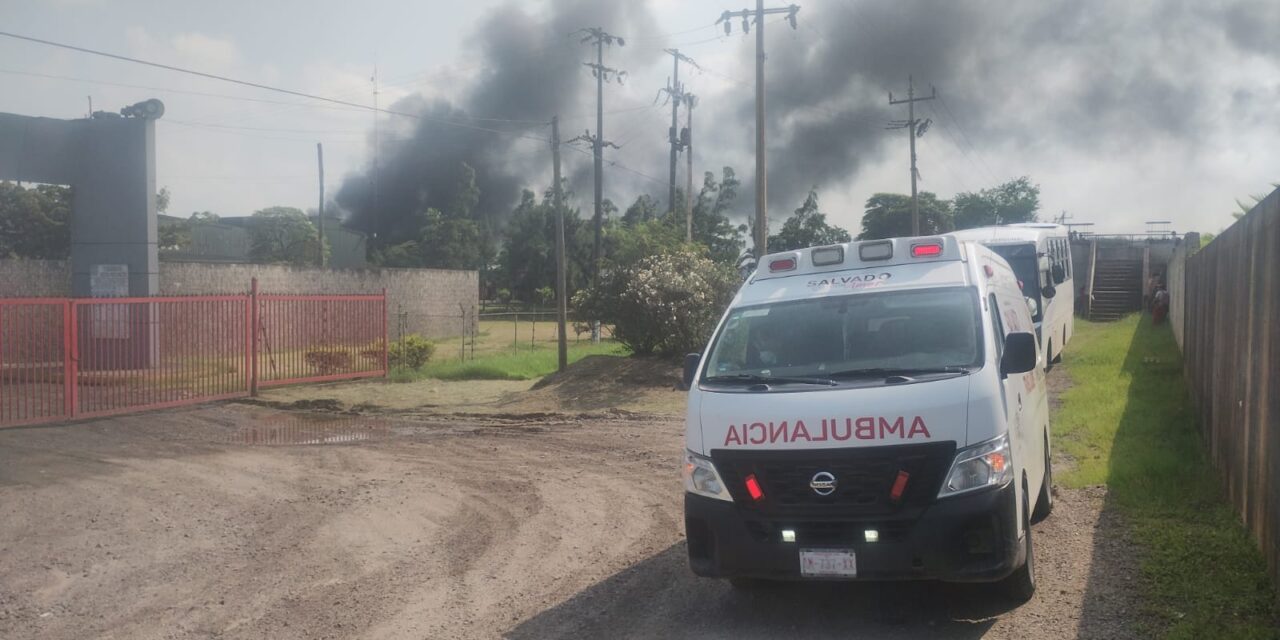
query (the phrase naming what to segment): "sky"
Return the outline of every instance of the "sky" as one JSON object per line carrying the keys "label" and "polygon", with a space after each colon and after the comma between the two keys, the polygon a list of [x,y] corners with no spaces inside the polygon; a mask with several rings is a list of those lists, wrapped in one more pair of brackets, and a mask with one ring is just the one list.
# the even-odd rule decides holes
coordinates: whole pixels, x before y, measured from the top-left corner
{"label": "sky", "polygon": [[[171,215],[203,211],[240,216],[276,204],[310,209],[317,204],[316,145],[323,142],[327,193],[357,220],[373,201],[393,213],[448,200],[462,161],[476,169],[485,207],[501,217],[525,187],[539,192],[551,183],[547,120],[558,113],[566,139],[594,128],[595,83],[585,65],[595,51],[571,31],[597,25],[627,41],[605,48],[605,64],[628,73],[605,88],[605,137],[622,148],[606,152],[605,195],[624,207],[644,192],[665,203],[670,110],[657,95],[672,73],[669,47],[692,57],[700,68],[682,67],[680,80],[700,99],[693,113],[695,175],[732,166],[744,183],[735,215],[752,213],[755,31],[745,37],[738,19],[727,36],[715,22],[724,10],[741,10],[742,0],[581,0],[430,2],[149,2],[138,0],[47,0],[0,3],[2,30],[358,103],[378,106],[420,117],[381,114],[0,37],[0,111],[67,119],[118,108],[153,96],[166,102],[166,114],[157,124],[157,183],[171,190]],[[876,192],[908,193],[908,135],[885,124],[908,116],[887,100],[906,94],[908,74],[923,93],[935,88],[939,99],[918,104],[917,117],[932,122],[917,144],[922,189],[946,198],[1025,175],[1041,186],[1042,216],[1094,223],[1096,232],[1141,233],[1149,220],[1169,220],[1175,230],[1217,232],[1231,223],[1237,200],[1269,191],[1280,176],[1276,105],[1280,103],[1280,4],[1272,0],[1046,1],[803,0],[794,30],[779,16],[765,20],[770,219],[774,230],[814,187],[830,220],[857,233],[865,200]],[[590,211],[591,157],[584,151],[565,151],[564,166],[578,206]]]}

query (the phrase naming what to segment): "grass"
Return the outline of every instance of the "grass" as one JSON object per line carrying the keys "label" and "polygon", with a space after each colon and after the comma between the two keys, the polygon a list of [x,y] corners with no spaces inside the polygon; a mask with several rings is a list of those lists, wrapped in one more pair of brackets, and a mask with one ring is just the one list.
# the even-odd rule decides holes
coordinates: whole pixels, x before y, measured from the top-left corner
{"label": "grass", "polygon": [[[528,315],[518,317],[514,316],[494,320],[486,319],[479,321],[473,347],[471,338],[455,337],[434,340],[437,346],[435,357],[441,360],[460,359],[464,346],[468,354],[474,353],[477,358],[493,354],[506,353],[533,347],[554,347],[557,342],[557,323],[546,319],[531,321]],[[570,347],[589,345],[589,334],[577,334],[570,323],[567,334]],[[605,326],[605,338],[610,337]]]}
{"label": "grass", "polygon": [[1057,449],[1077,462],[1076,468],[1055,478],[1065,486],[1108,485],[1108,502],[1123,515],[1140,550],[1141,578],[1150,621],[1146,634],[1175,638],[1278,638],[1275,592],[1262,557],[1223,496],[1220,481],[1207,458],[1182,373],[1181,356],[1168,326],[1152,326],[1148,317],[1131,316],[1116,323],[1099,324],[1077,321],[1076,332],[1066,356],[1066,370],[1074,385],[1061,396],[1061,404],[1053,419]]}
{"label": "grass", "polygon": [[[474,360],[446,360],[429,363],[420,370],[398,370],[391,373],[390,377],[393,382],[409,382],[426,378],[449,380],[532,380],[557,371],[558,355],[555,346],[537,345],[532,347],[525,345],[517,350],[504,353],[492,353],[478,354]],[[568,358],[571,363],[589,355],[626,356],[628,352],[625,347],[615,342],[605,341],[595,344],[585,341],[581,343],[569,343]]]}

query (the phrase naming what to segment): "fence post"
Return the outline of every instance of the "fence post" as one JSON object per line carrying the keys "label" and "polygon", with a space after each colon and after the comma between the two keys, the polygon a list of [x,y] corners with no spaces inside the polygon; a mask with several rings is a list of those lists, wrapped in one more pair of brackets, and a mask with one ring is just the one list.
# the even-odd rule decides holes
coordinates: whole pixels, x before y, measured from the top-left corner
{"label": "fence post", "polygon": [[386,295],[386,288],[383,287],[381,293],[381,307],[382,329],[382,361],[383,377],[387,377],[389,373],[388,344],[388,319],[387,315],[388,309]]}
{"label": "fence post", "polygon": [[73,301],[68,299],[64,303],[64,393],[65,411],[68,418],[74,418],[78,412],[78,406],[77,361],[78,357],[77,348],[78,337],[76,329],[75,314],[75,307]]}
{"label": "fence post", "polygon": [[249,372],[249,389],[250,395],[256,397],[258,393],[258,355],[260,310],[258,304],[258,279],[254,276],[251,280],[250,300],[249,301],[251,320],[249,329],[250,333],[249,348],[250,367]]}

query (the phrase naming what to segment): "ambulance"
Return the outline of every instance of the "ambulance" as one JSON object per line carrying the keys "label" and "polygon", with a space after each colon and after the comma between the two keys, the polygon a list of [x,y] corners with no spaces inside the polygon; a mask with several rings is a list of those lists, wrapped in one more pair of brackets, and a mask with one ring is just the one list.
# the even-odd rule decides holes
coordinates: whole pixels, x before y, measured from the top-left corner
{"label": "ambulance", "polygon": [[687,546],[691,570],[699,576],[725,578],[743,588],[774,580],[934,580],[995,583],[1015,601],[1031,599],[1036,582],[1031,525],[1052,510],[1048,401],[1042,356],[1027,303],[1009,263],[985,246],[945,235],[848,243],[766,255],[732,301],[703,353],[685,357],[684,378],[689,389],[683,473]]}

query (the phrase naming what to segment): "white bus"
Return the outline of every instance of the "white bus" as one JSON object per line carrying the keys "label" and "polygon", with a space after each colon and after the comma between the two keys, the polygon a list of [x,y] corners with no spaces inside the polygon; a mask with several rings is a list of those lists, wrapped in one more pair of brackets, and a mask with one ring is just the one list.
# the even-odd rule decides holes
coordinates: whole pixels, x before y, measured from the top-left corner
{"label": "white bus", "polygon": [[1007,225],[976,228],[953,232],[955,236],[963,240],[981,243],[1000,255],[1011,265],[1019,280],[1030,307],[1037,335],[1044,349],[1046,364],[1052,364],[1061,361],[1061,354],[1073,333],[1075,291],[1073,279],[1073,267],[1067,228],[1062,225],[1043,223],[1020,223]]}

